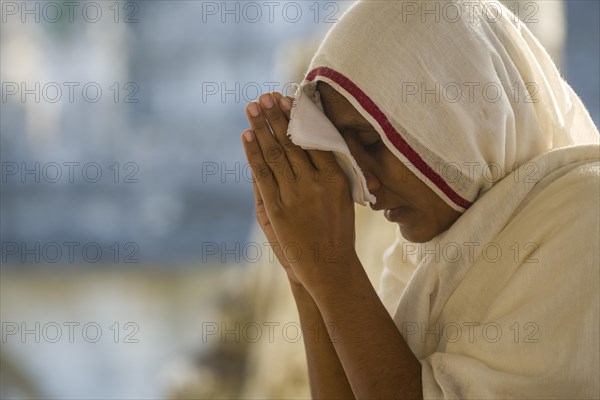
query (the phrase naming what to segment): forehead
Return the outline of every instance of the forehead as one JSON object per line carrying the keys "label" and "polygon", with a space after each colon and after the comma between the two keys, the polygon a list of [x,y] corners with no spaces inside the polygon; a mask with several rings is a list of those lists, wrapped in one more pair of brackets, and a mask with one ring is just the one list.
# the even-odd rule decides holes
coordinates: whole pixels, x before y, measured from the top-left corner
{"label": "forehead", "polygon": [[319,80],[317,83],[317,89],[320,93],[323,106],[326,115],[339,130],[349,128],[355,128],[372,129],[372,127],[369,123],[355,108],[345,97],[328,84]]}

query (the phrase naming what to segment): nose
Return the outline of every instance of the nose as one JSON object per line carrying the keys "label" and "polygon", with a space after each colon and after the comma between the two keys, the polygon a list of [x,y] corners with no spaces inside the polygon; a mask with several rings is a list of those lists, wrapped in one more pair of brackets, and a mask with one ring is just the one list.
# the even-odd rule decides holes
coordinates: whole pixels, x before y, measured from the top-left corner
{"label": "nose", "polygon": [[381,183],[377,177],[375,175],[368,171],[363,171],[366,180],[368,191],[372,194],[377,191],[381,188]]}

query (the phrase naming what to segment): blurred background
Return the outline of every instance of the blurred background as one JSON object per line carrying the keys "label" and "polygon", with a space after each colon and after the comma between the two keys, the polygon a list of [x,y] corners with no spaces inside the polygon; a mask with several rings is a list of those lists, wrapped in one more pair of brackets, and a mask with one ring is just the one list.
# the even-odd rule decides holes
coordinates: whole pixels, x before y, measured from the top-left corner
{"label": "blurred background", "polygon": [[[255,222],[252,187],[239,136],[247,126],[243,107],[264,92],[277,91],[292,95],[322,37],[353,1],[226,1],[1,1],[0,58],[1,101],[0,106],[0,240],[2,248],[0,278],[2,337],[0,344],[0,394],[3,399],[301,398],[309,396],[299,326],[287,284]],[[600,119],[599,1],[539,1],[503,2],[525,21],[554,57],[563,75],[586,104],[597,126]],[[393,228],[382,223],[383,217],[361,210],[357,215],[366,243],[374,237],[393,239]],[[383,248],[364,245],[360,257],[369,261],[374,286]]]}

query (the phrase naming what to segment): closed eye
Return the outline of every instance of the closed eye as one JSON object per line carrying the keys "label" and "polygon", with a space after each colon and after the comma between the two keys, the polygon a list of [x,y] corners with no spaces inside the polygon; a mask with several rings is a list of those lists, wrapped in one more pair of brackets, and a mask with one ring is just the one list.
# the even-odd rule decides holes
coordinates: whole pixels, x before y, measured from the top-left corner
{"label": "closed eye", "polygon": [[384,142],[380,139],[382,138],[380,138],[375,141],[369,144],[368,144],[364,146],[370,149],[379,147]]}
{"label": "closed eye", "polygon": [[359,132],[358,137],[359,137],[361,142],[365,147],[370,148],[375,147],[382,143],[383,143],[381,139],[381,138],[377,132],[369,131]]}

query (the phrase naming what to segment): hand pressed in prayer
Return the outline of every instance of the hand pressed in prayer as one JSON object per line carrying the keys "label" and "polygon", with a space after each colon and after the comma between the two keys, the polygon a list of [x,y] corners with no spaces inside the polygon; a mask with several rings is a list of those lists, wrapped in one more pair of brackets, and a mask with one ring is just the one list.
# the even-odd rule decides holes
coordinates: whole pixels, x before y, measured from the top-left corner
{"label": "hand pressed in prayer", "polygon": [[272,225],[269,219],[259,190],[257,186],[256,179],[253,173],[253,184],[256,206],[256,216],[257,220],[277,258],[284,269],[290,281],[295,284],[301,284],[294,274],[293,270],[286,257],[283,249],[279,243]]}
{"label": "hand pressed in prayer", "polygon": [[251,141],[246,141],[246,131],[242,138],[245,152],[252,171],[254,180],[257,218],[267,238],[274,248],[279,261],[286,270],[290,279],[305,286],[318,285],[335,279],[336,274],[342,273],[346,261],[356,258],[354,246],[354,206],[347,177],[338,165],[332,153],[316,150],[305,150],[294,144],[286,134],[289,121],[289,111],[280,106],[281,93],[261,95],[261,103],[251,103],[245,110],[252,130]]}

